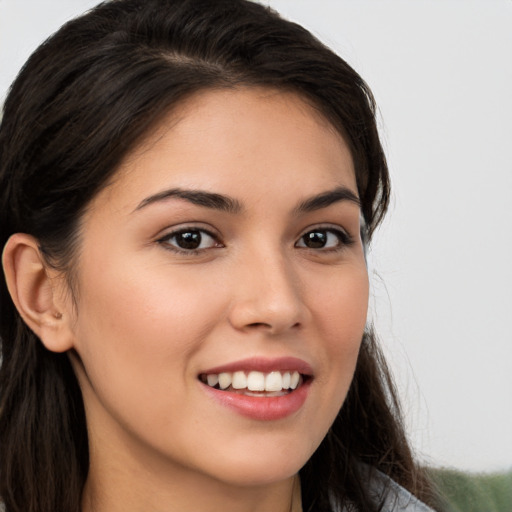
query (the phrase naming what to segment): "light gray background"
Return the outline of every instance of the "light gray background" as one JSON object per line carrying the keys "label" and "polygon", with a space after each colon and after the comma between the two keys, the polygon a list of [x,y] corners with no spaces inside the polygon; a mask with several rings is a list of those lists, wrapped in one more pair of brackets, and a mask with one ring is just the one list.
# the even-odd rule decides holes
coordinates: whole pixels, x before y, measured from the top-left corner
{"label": "light gray background", "polygon": [[[433,464],[476,470],[504,469],[512,466],[512,337],[510,323],[512,309],[512,0],[265,0],[284,15],[306,26],[354,66],[372,87],[380,109],[380,127],[390,166],[394,186],[393,203],[387,220],[378,235],[372,249],[373,283],[372,314],[397,377],[407,416],[408,427],[419,455]],[[97,3],[93,0],[0,0],[0,98],[31,51],[64,21]]]}

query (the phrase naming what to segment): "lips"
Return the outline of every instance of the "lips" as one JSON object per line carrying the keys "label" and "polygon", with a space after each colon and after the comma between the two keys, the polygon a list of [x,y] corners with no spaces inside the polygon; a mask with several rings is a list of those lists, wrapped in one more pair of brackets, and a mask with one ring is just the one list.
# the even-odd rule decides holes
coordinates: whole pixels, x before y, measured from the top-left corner
{"label": "lips", "polygon": [[295,358],[281,358],[277,359],[253,358],[209,369],[203,372],[198,376],[205,389],[215,400],[245,416],[261,420],[271,420],[283,418],[299,410],[307,398],[308,392],[313,376],[312,368],[305,361]]}
{"label": "lips", "polygon": [[265,373],[269,373],[273,371],[288,372],[296,371],[304,375],[312,376],[313,372],[312,368],[308,363],[301,359],[293,357],[284,357],[272,359],[261,357],[252,358],[241,360],[204,370],[202,373],[207,374],[219,374],[225,372],[248,371],[257,371]]}

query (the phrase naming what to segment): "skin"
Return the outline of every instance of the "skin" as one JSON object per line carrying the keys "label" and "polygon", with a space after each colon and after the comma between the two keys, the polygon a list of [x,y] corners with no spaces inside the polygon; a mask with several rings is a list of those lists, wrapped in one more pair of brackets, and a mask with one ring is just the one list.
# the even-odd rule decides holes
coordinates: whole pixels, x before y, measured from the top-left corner
{"label": "skin", "polygon": [[[84,493],[84,512],[150,511],[277,511],[300,510],[297,474],[325,436],[343,402],[352,379],[366,319],[368,296],[368,278],[360,236],[360,210],[356,201],[344,199],[314,210],[298,212],[297,207],[309,198],[342,187],[357,195],[354,167],[347,143],[318,112],[294,94],[251,88],[198,93],[174,111],[123,161],[113,181],[95,197],[82,220],[80,252],[75,269],[76,304],[60,278],[53,280],[53,322],[60,325],[59,345],[52,346],[52,333],[40,336],[51,350],[69,350],[83,393],[90,436],[91,469]],[[197,376],[207,369],[251,357],[277,358],[287,356],[299,357],[312,367],[313,377],[305,404],[290,416],[270,422],[248,418],[210,398]],[[235,212],[200,206],[178,196],[145,202],[148,198],[176,188],[222,194],[236,201],[241,210]],[[198,251],[178,251],[173,231],[191,228],[209,231]],[[328,238],[326,247],[306,247],[304,234],[319,231]]]}

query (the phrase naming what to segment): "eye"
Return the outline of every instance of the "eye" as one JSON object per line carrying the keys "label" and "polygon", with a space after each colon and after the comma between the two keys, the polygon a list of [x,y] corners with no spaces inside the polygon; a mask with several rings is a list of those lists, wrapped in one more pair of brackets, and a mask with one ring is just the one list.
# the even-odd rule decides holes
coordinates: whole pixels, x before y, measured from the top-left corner
{"label": "eye", "polygon": [[300,247],[317,250],[334,250],[341,249],[348,245],[352,244],[353,240],[350,235],[340,229],[328,228],[317,228],[309,231],[300,237],[296,244],[297,247]]}
{"label": "eye", "polygon": [[170,249],[179,252],[192,253],[203,250],[216,247],[222,247],[222,244],[216,239],[214,235],[205,230],[196,228],[185,228],[167,234],[157,241]]}

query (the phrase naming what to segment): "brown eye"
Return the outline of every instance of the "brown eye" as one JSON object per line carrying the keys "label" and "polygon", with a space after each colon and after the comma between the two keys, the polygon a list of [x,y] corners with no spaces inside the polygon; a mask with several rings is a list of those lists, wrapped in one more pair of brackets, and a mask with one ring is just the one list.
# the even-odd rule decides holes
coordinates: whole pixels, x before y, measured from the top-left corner
{"label": "brown eye", "polygon": [[179,248],[193,250],[198,249],[201,245],[202,240],[202,236],[201,232],[197,231],[187,231],[189,232],[184,232],[174,235],[175,243]]}
{"label": "brown eye", "polygon": [[158,242],[175,251],[188,252],[198,251],[221,246],[221,245],[213,235],[202,229],[190,229],[183,229],[166,235],[157,241]]}
{"label": "brown eye", "polygon": [[305,246],[309,248],[316,249],[325,247],[328,241],[328,236],[326,231],[312,231],[303,236],[302,238]]}
{"label": "brown eye", "polygon": [[296,245],[298,247],[321,250],[323,249],[332,250],[340,249],[352,243],[352,239],[348,234],[341,230],[335,229],[314,229],[302,235]]}

